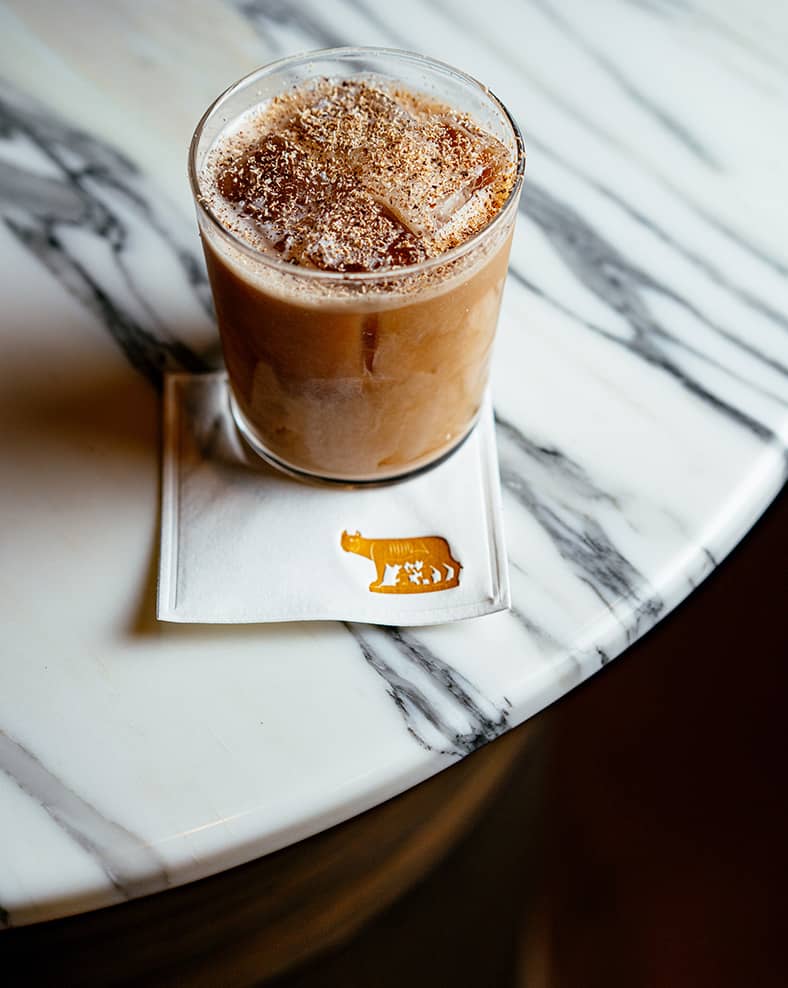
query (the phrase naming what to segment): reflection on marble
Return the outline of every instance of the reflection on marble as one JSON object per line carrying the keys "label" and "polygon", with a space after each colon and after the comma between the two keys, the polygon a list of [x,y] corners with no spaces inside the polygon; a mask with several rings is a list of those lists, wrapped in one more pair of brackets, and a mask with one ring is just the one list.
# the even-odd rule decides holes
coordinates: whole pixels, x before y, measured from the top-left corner
{"label": "reflection on marble", "polygon": [[[756,22],[712,3],[539,0],[526,4],[402,0],[392,7],[365,0],[238,0],[198,5],[186,25],[169,6],[75,4],[64,19],[47,4],[10,0],[0,10],[4,81],[0,89],[0,290],[6,300],[0,414],[11,469],[2,487],[5,636],[0,647],[0,794],[11,829],[0,856],[0,925],[23,924],[106,904],[209,874],[300,839],[411,786],[538,711],[614,658],[697,585],[744,534],[785,480],[788,427],[788,260],[781,138],[788,92],[788,12],[775,5]],[[187,133],[213,95],[254,65],[296,50],[348,43],[412,47],[466,68],[501,95],[525,128],[529,165],[495,358],[495,404],[513,597],[512,611],[460,625],[399,630],[336,624],[214,629],[157,627],[150,617],[157,495],[157,387],[163,368],[201,369],[216,361],[209,297],[184,177]]]}

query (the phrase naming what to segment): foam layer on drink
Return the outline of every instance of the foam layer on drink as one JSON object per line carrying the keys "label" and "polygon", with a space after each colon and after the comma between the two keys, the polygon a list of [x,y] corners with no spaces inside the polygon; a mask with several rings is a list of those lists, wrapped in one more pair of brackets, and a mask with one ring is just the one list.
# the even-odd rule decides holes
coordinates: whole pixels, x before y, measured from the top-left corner
{"label": "foam layer on drink", "polygon": [[466,115],[422,95],[370,81],[322,79],[313,84],[292,89],[250,112],[230,131],[222,135],[208,156],[201,182],[207,204],[224,226],[251,246],[299,266],[339,272],[362,272],[398,268],[436,257],[479,232],[495,217],[508,197],[515,180],[515,161],[508,149]]}

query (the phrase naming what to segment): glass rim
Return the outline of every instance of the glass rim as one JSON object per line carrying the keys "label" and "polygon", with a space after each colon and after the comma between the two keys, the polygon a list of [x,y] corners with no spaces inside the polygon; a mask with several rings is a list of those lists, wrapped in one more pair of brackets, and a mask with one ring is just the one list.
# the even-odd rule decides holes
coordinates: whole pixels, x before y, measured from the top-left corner
{"label": "glass rim", "polygon": [[[524,177],[526,157],[524,137],[516,121],[503,102],[486,86],[471,75],[443,61],[403,49],[374,46],[343,46],[304,51],[272,61],[249,72],[225,89],[207,108],[198,122],[190,143],[188,157],[188,173],[191,190],[197,209],[238,251],[283,273],[325,283],[365,283],[410,277],[452,262],[469,252],[501,225],[518,200]],[[441,254],[410,265],[360,272],[340,272],[299,266],[256,248],[228,229],[201,196],[201,188],[196,165],[197,149],[208,121],[235,92],[253,81],[295,64],[317,58],[345,57],[354,55],[385,55],[421,64],[457,78],[483,94],[500,111],[511,128],[516,148],[515,180],[506,199],[494,217],[468,239]]]}

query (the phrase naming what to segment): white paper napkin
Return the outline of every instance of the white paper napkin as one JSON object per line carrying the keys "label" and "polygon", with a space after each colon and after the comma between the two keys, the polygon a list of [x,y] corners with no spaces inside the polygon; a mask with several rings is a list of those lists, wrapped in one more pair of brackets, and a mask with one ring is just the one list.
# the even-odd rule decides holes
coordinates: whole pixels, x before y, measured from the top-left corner
{"label": "white paper napkin", "polygon": [[349,489],[307,485],[280,475],[247,449],[236,430],[229,409],[226,375],[168,375],[165,385],[161,547],[157,614],[160,620],[201,623],[238,623],[333,619],[389,625],[420,625],[456,621],[505,609],[511,601],[501,515],[499,481],[491,402],[487,399],[479,424],[460,449],[441,465],[410,480],[383,487]]}

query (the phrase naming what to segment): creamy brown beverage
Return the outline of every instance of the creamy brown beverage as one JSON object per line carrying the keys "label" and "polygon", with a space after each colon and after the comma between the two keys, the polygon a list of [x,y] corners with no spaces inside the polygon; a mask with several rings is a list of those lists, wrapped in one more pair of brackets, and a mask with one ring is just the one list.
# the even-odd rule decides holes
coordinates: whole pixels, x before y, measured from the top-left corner
{"label": "creamy brown beverage", "polygon": [[230,121],[210,147],[199,173],[199,202],[225,235],[204,223],[201,228],[237,422],[254,448],[276,464],[297,473],[350,482],[383,480],[408,474],[440,458],[458,444],[474,425],[485,391],[514,218],[491,231],[518,181],[518,154],[464,112],[423,93],[388,80],[367,75],[347,78],[320,77],[289,87]]}

